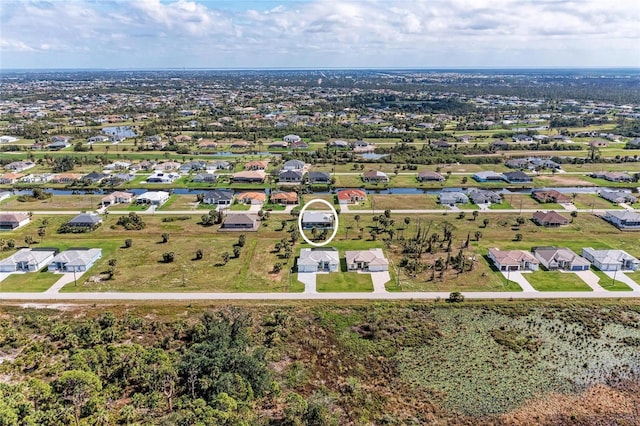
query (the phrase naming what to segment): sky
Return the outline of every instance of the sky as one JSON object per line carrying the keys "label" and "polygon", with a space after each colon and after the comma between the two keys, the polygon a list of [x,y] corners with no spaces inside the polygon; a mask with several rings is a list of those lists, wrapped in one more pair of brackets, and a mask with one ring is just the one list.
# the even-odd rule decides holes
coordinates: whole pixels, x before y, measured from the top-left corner
{"label": "sky", "polygon": [[640,67],[640,0],[232,0],[0,0],[0,69],[23,68],[96,68],[119,69],[213,68],[510,68],[543,67]]}

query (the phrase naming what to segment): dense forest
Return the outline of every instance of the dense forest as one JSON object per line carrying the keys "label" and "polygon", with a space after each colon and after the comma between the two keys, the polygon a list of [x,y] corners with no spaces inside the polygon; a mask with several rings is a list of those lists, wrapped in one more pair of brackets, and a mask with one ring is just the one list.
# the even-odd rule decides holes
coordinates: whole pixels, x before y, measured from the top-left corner
{"label": "dense forest", "polygon": [[456,303],[434,302],[335,303],[221,306],[200,304],[3,306],[0,313],[0,425],[110,425],[114,424],[211,425],[466,424],[581,424],[640,424],[640,305],[632,301],[621,304],[591,304],[548,302]]}

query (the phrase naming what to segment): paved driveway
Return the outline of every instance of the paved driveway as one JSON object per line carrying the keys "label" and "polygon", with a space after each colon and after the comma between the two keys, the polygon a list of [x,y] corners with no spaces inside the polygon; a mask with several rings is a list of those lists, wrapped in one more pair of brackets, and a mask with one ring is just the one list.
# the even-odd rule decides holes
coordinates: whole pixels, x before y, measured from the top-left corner
{"label": "paved driveway", "polygon": [[523,275],[521,271],[511,271],[509,272],[505,271],[501,271],[504,277],[511,281],[515,282],[522,288],[524,292],[538,292],[530,284]]}
{"label": "paved driveway", "polygon": [[[619,271],[615,274],[615,279],[624,283],[628,285],[635,292],[640,292],[640,285],[637,283],[627,275],[623,272]],[[604,272],[605,274],[613,279],[614,275],[614,272]]]}
{"label": "paved driveway", "polygon": [[0,273],[0,282],[1,282],[5,279],[10,275],[12,274],[10,273],[6,273],[6,272],[4,273]]}
{"label": "paved driveway", "polygon": [[390,279],[390,275],[388,271],[381,271],[377,272],[370,272],[371,278],[373,283],[374,293],[386,293],[385,285]]}
{"label": "paved driveway", "polygon": [[570,211],[576,211],[578,210],[576,206],[574,204],[570,203],[563,203],[561,204],[560,204],[565,210]]}
{"label": "paved driveway", "polygon": [[305,289],[303,293],[308,294],[313,293],[317,293],[316,286],[316,272],[298,272],[298,280],[305,284]]}
{"label": "paved driveway", "polygon": [[[72,272],[70,273],[64,273],[60,274],[61,276],[45,293],[49,294],[53,294],[58,293],[60,289],[66,285],[66,284],[74,282],[74,273]],[[75,280],[79,280],[81,284],[84,281],[80,280],[80,279],[84,272],[75,272]]]}
{"label": "paved driveway", "polygon": [[600,279],[600,278],[591,271],[587,270],[585,271],[575,271],[574,273],[584,281],[588,285],[595,291],[607,291],[602,287],[598,284]]}

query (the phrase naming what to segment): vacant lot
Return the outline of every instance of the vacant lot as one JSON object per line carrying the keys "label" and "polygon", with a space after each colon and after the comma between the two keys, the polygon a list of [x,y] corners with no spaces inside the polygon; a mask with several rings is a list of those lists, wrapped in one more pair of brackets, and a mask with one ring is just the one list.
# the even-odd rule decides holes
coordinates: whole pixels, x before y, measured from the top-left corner
{"label": "vacant lot", "polygon": [[99,194],[93,195],[54,195],[50,198],[45,200],[26,201],[24,202],[18,201],[18,197],[12,197],[1,204],[2,210],[15,211],[31,211],[42,210],[51,211],[55,210],[68,211],[93,211],[97,209],[103,196]]}
{"label": "vacant lot", "polygon": [[365,210],[374,208],[376,210],[397,209],[401,210],[410,209],[418,210],[423,209],[427,210],[434,209],[445,209],[438,203],[435,195],[427,194],[419,194],[403,195],[405,194],[391,195],[387,194],[381,195],[375,195],[369,194],[367,201],[356,205],[350,205],[349,210]]}
{"label": "vacant lot", "polygon": [[194,210],[198,203],[196,197],[196,192],[192,195],[172,195],[166,203],[161,206],[158,210],[174,210],[178,211],[183,210]]}
{"label": "vacant lot", "polygon": [[368,274],[361,274],[354,272],[344,272],[340,273],[316,274],[316,287],[318,292],[373,292],[373,287],[371,276]]}
{"label": "vacant lot", "polygon": [[534,288],[539,291],[593,291],[583,280],[573,273],[565,273],[557,271],[543,271],[542,270],[524,274],[523,275]]}
{"label": "vacant lot", "polygon": [[61,275],[48,272],[30,272],[32,273],[18,274],[12,274],[4,280],[0,282],[0,292],[43,292],[49,288],[63,276]]}

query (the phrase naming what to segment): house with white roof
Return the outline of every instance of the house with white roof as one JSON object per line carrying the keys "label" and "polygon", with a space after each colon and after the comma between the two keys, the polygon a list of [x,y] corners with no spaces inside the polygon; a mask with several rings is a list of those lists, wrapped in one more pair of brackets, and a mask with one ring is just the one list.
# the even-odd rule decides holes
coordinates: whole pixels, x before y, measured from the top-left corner
{"label": "house with white roof", "polygon": [[55,249],[37,249],[23,248],[7,258],[0,260],[0,272],[15,272],[19,271],[32,272],[38,271],[49,264],[53,259],[57,252]]}
{"label": "house with white roof", "polygon": [[634,271],[640,269],[640,261],[625,251],[621,250],[610,250],[608,249],[596,250],[590,247],[583,248],[582,256],[593,264],[597,268],[603,271],[610,271],[625,270]]}
{"label": "house with white roof", "polygon": [[334,217],[332,212],[320,211],[305,211],[302,218],[302,225],[303,229],[332,229],[334,225]]}
{"label": "house with white roof", "polygon": [[169,199],[170,195],[167,191],[148,191],[143,194],[139,195],[136,199],[136,204],[147,204],[151,205],[160,206],[166,202]]}
{"label": "house with white roof", "polygon": [[614,191],[608,191],[604,190],[599,192],[600,197],[605,199],[615,204],[624,203],[628,203],[632,204],[636,202],[637,198],[629,192],[616,190]]}
{"label": "house with white roof", "polygon": [[70,249],[60,253],[54,257],[48,267],[48,271],[52,272],[56,271],[67,272],[84,272],[91,268],[96,261],[102,257],[102,250],[97,248],[93,248],[91,249]]}
{"label": "house with white roof", "polygon": [[338,250],[334,248],[304,248],[300,250],[300,255],[297,262],[298,272],[337,272],[339,269],[339,259]]}
{"label": "house with white roof", "polygon": [[606,220],[615,226],[622,230],[635,230],[640,229],[640,214],[634,211],[624,210],[619,210],[617,211],[607,211],[603,217]]}
{"label": "house with white roof", "polygon": [[371,272],[388,271],[389,263],[385,257],[381,248],[372,248],[368,250],[345,251],[345,256],[347,267],[349,271],[366,271]]}

